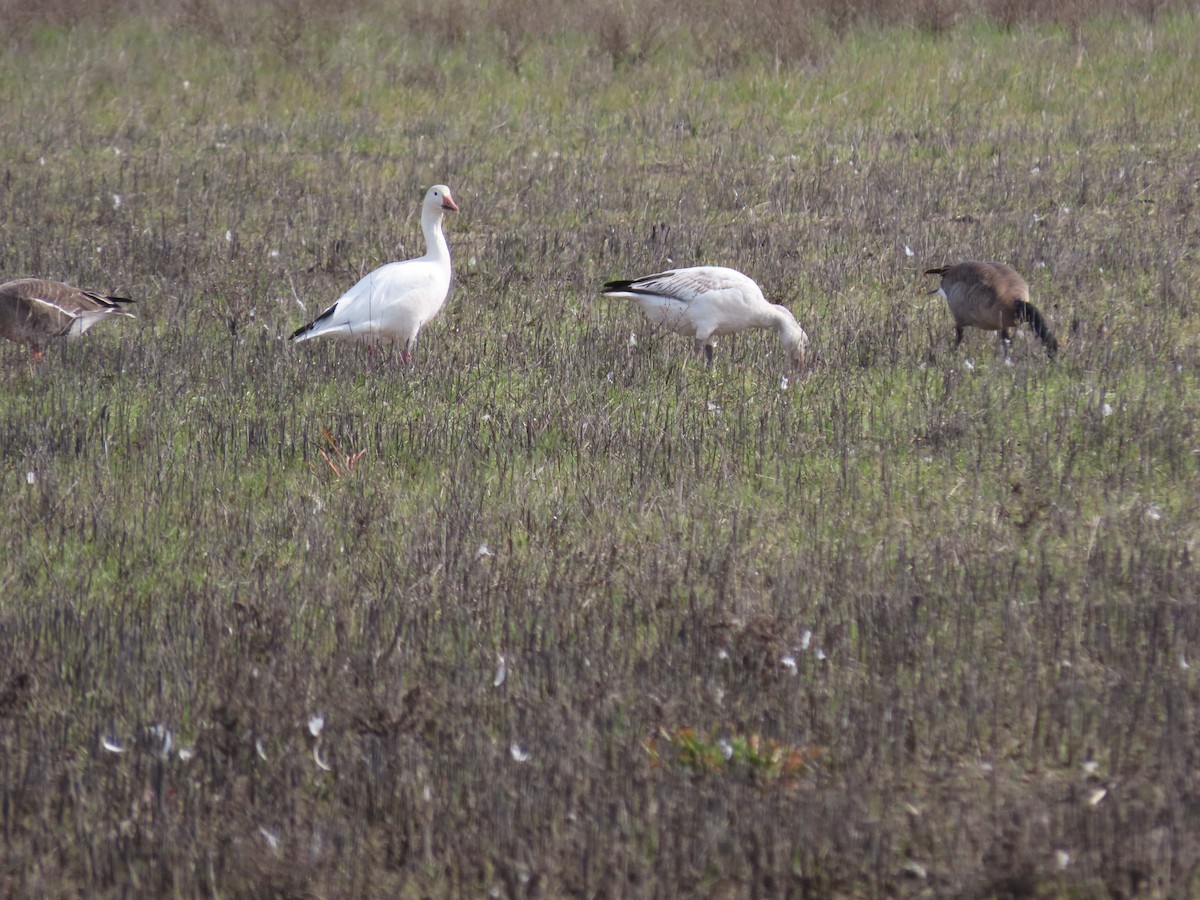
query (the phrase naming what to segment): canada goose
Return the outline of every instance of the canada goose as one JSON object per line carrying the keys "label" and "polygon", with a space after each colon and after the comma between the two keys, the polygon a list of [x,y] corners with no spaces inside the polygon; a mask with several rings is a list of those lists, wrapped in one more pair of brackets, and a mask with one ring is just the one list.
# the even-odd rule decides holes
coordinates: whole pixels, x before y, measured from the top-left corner
{"label": "canada goose", "polygon": [[54,337],[77,337],[102,318],[117,316],[134,317],[132,313],[121,310],[120,305],[134,302],[127,298],[103,295],[49,279],[25,278],[0,284],[0,335],[15,342],[28,344],[32,351],[31,362],[37,362],[42,357],[45,347]]}
{"label": "canada goose", "polygon": [[386,341],[401,342],[401,360],[409,363],[421,328],[439,312],[448,295],[452,274],[450,252],[442,228],[443,212],[459,210],[447,186],[435,185],[429,189],[423,200],[421,224],[428,251],[422,257],[389,263],[370,272],[311,322],[296,330],[289,339],[299,341],[325,336],[372,345]]}
{"label": "canada goose", "polygon": [[993,262],[967,261],[952,266],[927,269],[924,274],[941,276],[940,288],[930,293],[942,293],[955,320],[956,347],[961,343],[965,326],[998,331],[1007,358],[1010,329],[1022,322],[1027,322],[1045,345],[1049,356],[1053,358],[1059,346],[1037,308],[1029,303],[1029,285],[1015,270],[1005,264]]}
{"label": "canada goose", "polygon": [[787,307],[767,302],[756,282],[742,273],[731,268],[706,266],[671,270],[631,280],[615,280],[604,283],[602,295],[632,299],[638,304],[649,321],[674,333],[695,338],[696,352],[703,351],[710,365],[713,357],[713,337],[752,328],[777,330],[781,343],[797,369],[805,365],[809,338]]}

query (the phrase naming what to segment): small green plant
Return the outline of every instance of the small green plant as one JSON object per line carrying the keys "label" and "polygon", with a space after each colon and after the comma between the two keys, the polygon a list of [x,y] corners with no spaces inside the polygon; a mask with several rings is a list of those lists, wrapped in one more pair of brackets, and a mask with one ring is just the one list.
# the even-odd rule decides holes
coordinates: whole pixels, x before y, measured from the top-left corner
{"label": "small green plant", "polygon": [[[681,767],[699,774],[721,774],[742,775],[760,783],[790,783],[812,773],[823,751],[818,747],[785,744],[773,739],[765,739],[757,734],[722,737],[701,734],[693,727],[678,727],[670,730],[661,728],[658,736],[646,742],[645,746],[655,767],[672,762]],[[659,739],[674,750],[673,759],[665,759],[658,743]]]}

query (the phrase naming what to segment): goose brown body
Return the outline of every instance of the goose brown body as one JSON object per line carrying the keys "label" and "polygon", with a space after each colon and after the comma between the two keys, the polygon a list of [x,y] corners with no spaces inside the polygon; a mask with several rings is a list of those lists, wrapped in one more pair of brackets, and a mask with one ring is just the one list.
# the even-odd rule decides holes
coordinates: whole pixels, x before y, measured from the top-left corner
{"label": "goose brown body", "polygon": [[0,336],[32,347],[34,361],[40,358],[46,345],[55,338],[79,336],[100,319],[115,316],[133,317],[132,313],[124,311],[120,305],[134,302],[127,298],[103,295],[49,279],[25,278],[0,284]]}
{"label": "goose brown body", "polygon": [[1013,329],[1021,323],[1028,323],[1045,345],[1050,357],[1056,353],[1058,345],[1041,314],[1029,301],[1029,287],[1024,278],[1008,265],[995,262],[968,261],[951,266],[927,269],[924,274],[941,276],[939,291],[944,297],[955,321],[956,347],[960,344],[966,327],[997,331],[1006,349]]}

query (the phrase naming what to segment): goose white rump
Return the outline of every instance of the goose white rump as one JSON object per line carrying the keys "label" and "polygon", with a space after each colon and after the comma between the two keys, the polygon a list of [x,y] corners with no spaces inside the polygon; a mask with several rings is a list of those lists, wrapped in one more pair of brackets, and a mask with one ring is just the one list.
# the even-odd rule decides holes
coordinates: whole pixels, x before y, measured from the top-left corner
{"label": "goose white rump", "polygon": [[396,342],[401,343],[401,359],[409,363],[421,328],[440,311],[448,295],[452,274],[450,253],[442,228],[444,212],[458,210],[447,185],[435,185],[428,190],[422,204],[421,224],[427,248],[425,255],[418,258],[390,263],[369,273],[310,323],[296,330],[290,340],[300,341],[321,337],[369,343]]}
{"label": "goose white rump", "polygon": [[703,351],[710,364],[712,360],[714,337],[752,329],[776,329],[782,346],[798,369],[806,364],[809,337],[786,307],[768,302],[755,281],[737,270],[721,267],[704,266],[676,269],[631,280],[616,280],[605,283],[602,293],[607,296],[633,299],[650,322],[674,333],[694,338],[697,352]]}

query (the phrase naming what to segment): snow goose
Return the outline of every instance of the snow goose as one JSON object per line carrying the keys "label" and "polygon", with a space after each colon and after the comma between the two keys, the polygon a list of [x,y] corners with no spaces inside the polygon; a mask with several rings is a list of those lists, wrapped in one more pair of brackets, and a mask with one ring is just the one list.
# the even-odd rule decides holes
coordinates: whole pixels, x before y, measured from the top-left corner
{"label": "snow goose", "polygon": [[439,312],[447,297],[452,275],[450,252],[442,229],[443,212],[458,210],[447,185],[435,185],[428,190],[423,200],[421,224],[428,251],[421,257],[387,264],[369,273],[311,322],[296,330],[290,337],[294,342],[325,336],[343,340],[366,342],[370,345],[386,341],[401,343],[401,359],[406,363],[411,362],[413,349],[421,328]]}
{"label": "snow goose", "polygon": [[15,342],[28,344],[32,349],[32,362],[37,362],[43,354],[45,345],[53,338],[79,336],[102,318],[117,316],[134,317],[131,313],[123,311],[120,305],[134,302],[127,298],[103,295],[49,279],[25,278],[0,284],[0,335]]}
{"label": "snow goose", "polygon": [[632,299],[639,305],[649,321],[674,333],[695,338],[696,352],[703,350],[708,362],[712,362],[714,336],[734,333],[751,328],[777,330],[781,344],[798,369],[805,365],[809,338],[787,307],[767,302],[755,281],[737,270],[724,267],[703,266],[675,269],[631,280],[608,281],[601,292],[606,296]]}
{"label": "snow goose", "polygon": [[940,293],[946,300],[955,322],[955,348],[961,343],[965,327],[970,326],[998,332],[1007,359],[1011,328],[1022,322],[1028,323],[1045,345],[1049,356],[1055,355],[1059,346],[1038,309],[1029,302],[1029,288],[1025,279],[1009,266],[994,262],[967,261],[951,266],[927,269],[924,274],[941,276],[940,287],[931,293]]}

